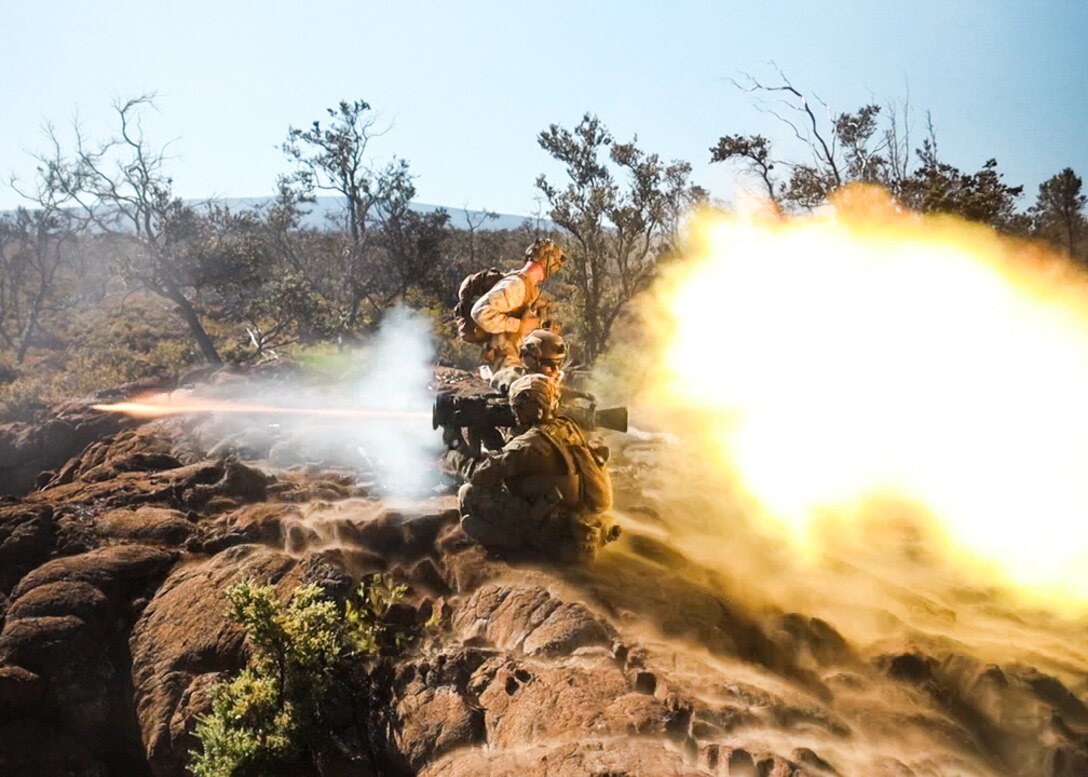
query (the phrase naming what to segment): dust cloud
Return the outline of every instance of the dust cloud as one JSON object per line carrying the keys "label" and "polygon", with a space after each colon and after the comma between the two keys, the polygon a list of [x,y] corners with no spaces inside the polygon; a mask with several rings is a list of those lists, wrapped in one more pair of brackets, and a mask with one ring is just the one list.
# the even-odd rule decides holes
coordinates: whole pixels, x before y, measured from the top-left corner
{"label": "dust cloud", "polygon": [[[659,433],[625,443],[644,500],[625,504],[624,521],[681,551],[692,562],[728,576],[731,592],[754,606],[803,611],[834,621],[863,642],[887,636],[890,622],[979,637],[972,627],[946,622],[962,603],[985,600],[992,609],[1082,620],[1088,594],[1088,284],[1081,271],[1036,245],[1001,237],[986,228],[947,216],[923,216],[898,209],[882,190],[849,190],[824,211],[791,220],[758,211],[746,217],[707,211],[695,217],[681,257],[664,275],[597,376],[598,390],[609,399],[626,398],[634,427]],[[1018,651],[997,628],[991,641],[996,655]],[[1038,647],[1032,634],[1023,649]]]}
{"label": "dust cloud", "polygon": [[351,402],[356,406],[384,411],[422,412],[423,416],[410,421],[401,420],[388,423],[362,424],[358,430],[358,452],[373,464],[383,493],[394,498],[418,495],[432,484],[432,462],[440,447],[440,441],[431,426],[429,415],[434,395],[430,388],[434,359],[434,346],[429,322],[425,318],[398,308],[386,317],[367,355],[365,371],[349,385]]}
{"label": "dust cloud", "polygon": [[[775,711],[747,723],[746,734],[770,750],[810,746],[848,773],[950,773],[980,775],[1041,772],[1043,764],[1024,761],[1049,734],[1049,709],[1040,705],[1042,681],[1083,694],[1088,658],[1082,640],[1088,613],[1088,283],[1082,271],[1042,248],[951,217],[926,217],[900,210],[879,190],[854,189],[823,211],[791,220],[757,209],[745,216],[709,211],[696,216],[680,257],[666,271],[596,371],[594,388],[605,404],[627,403],[634,435],[609,435],[623,538],[583,584],[620,612],[674,679],[698,690],[705,704]],[[842,654],[829,664],[819,657],[838,637],[807,641],[789,630],[814,618],[842,637]],[[902,682],[897,663],[922,667],[918,686]],[[782,726],[786,715],[806,717],[808,728]],[[1079,715],[1080,700],[1063,697]]]}

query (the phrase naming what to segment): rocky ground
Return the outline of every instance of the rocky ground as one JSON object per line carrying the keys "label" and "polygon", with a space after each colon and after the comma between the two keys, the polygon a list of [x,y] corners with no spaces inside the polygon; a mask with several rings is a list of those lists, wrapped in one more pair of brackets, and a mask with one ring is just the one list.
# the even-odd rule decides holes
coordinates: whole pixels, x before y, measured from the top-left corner
{"label": "rocky ground", "polygon": [[243,663],[243,635],[225,617],[224,589],[242,576],[273,583],[285,590],[307,581],[343,590],[368,572],[383,571],[410,585],[409,621],[438,621],[411,652],[381,668],[367,706],[349,698],[334,700],[330,737],[363,744],[353,758],[321,767],[325,774],[514,775],[1088,775],[1088,673],[1083,624],[1008,606],[985,590],[926,585],[860,559],[832,559],[809,587],[811,608],[792,610],[771,595],[753,600],[751,589],[772,589],[788,570],[746,565],[743,545],[720,557],[677,535],[655,465],[657,439],[612,437],[618,513],[626,532],[591,569],[573,569],[494,557],[466,539],[458,528],[452,482],[440,480],[426,497],[394,503],[378,497],[366,472],[316,461],[270,424],[251,420],[226,436],[199,417],[138,422],[70,404],[46,424],[0,428],[0,478],[8,495],[0,512],[0,775],[184,775],[196,717],[208,709],[207,688]]}

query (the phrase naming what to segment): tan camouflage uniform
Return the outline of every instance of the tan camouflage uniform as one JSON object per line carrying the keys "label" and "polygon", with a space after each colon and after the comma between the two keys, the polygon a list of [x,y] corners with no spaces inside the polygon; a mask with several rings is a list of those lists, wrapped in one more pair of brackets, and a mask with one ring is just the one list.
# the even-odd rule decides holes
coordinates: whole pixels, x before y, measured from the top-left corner
{"label": "tan camouflage uniform", "polygon": [[522,324],[522,317],[536,305],[540,295],[539,287],[520,270],[504,276],[494,287],[478,299],[471,309],[471,316],[478,326],[492,335],[485,350],[485,360],[494,370],[509,365],[522,363],[519,351],[521,343],[520,331]]}

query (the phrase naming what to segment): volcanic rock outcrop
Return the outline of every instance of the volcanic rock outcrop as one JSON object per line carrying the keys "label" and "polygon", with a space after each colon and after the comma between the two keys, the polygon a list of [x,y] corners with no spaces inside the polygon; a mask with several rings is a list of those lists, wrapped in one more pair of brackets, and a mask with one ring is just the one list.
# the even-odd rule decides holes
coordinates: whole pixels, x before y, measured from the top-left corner
{"label": "volcanic rock outcrop", "polygon": [[[274,428],[252,421],[224,437],[197,419],[160,420],[140,425],[87,413],[49,453],[78,447],[62,462],[43,455],[16,463],[9,452],[55,439],[59,427],[21,428],[0,433],[0,469],[39,487],[0,507],[0,775],[186,775],[196,719],[210,709],[209,686],[239,670],[245,657],[243,633],[225,617],[225,588],[243,578],[274,584],[284,596],[301,583],[316,582],[333,594],[346,592],[370,572],[383,572],[410,587],[401,617],[421,634],[412,650],[377,667],[365,698],[347,687],[330,698],[330,737],[340,756],[293,773],[455,776],[479,775],[1049,775],[1088,775],[1088,662],[1076,631],[1042,613],[1015,613],[988,602],[886,587],[887,604],[867,611],[867,639],[851,636],[830,617],[754,603],[741,594],[761,581],[738,578],[728,557],[710,565],[669,540],[670,505],[657,502],[647,480],[653,443],[616,438],[612,463],[625,535],[591,568],[563,568],[490,554],[459,532],[451,480],[426,498],[389,504],[374,494],[369,473],[292,460]],[[1013,633],[1036,640],[1015,659],[995,647]],[[986,633],[985,645],[965,638]]]}

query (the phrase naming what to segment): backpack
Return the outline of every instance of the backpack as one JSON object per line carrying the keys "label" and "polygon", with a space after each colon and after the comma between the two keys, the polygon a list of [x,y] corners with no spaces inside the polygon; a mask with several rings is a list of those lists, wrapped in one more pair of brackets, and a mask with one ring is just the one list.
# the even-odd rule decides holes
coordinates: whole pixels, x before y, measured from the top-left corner
{"label": "backpack", "polygon": [[468,343],[479,344],[486,343],[490,335],[476,324],[471,315],[471,310],[476,301],[490,290],[506,273],[495,268],[489,268],[469,275],[462,282],[458,291],[458,302],[454,309],[455,318],[460,339]]}
{"label": "backpack", "polygon": [[572,421],[563,417],[557,417],[551,422],[540,427],[546,437],[560,454],[567,466],[569,472],[576,472],[579,477],[579,493],[580,507],[593,514],[603,513],[612,507],[612,488],[610,476],[595,452],[589,445],[581,429]]}

